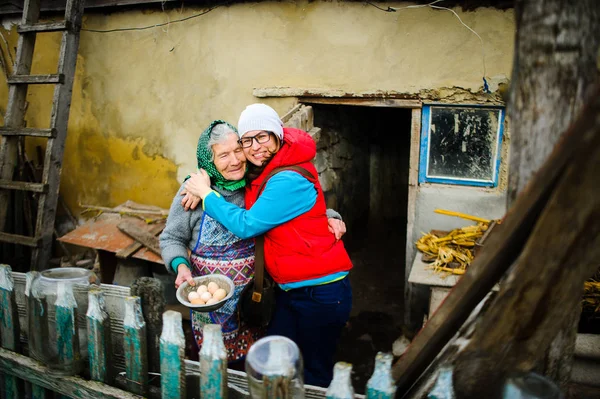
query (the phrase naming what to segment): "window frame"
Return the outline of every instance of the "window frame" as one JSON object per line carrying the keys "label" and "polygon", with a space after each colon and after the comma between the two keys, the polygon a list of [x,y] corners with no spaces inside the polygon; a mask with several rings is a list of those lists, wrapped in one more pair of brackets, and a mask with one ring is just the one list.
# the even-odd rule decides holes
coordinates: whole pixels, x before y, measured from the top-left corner
{"label": "window frame", "polygon": [[[422,105],[421,129],[419,167],[419,184],[425,183],[446,184],[465,186],[486,187],[497,187],[498,183],[502,156],[502,145],[504,132],[505,116],[505,107],[498,105],[492,106],[488,105],[470,104],[427,103]],[[476,108],[499,111],[498,118],[498,130],[496,133],[496,145],[493,166],[493,176],[491,180],[487,180],[455,177],[428,176],[430,145],[430,132],[432,113],[432,109],[437,107],[454,108]]]}

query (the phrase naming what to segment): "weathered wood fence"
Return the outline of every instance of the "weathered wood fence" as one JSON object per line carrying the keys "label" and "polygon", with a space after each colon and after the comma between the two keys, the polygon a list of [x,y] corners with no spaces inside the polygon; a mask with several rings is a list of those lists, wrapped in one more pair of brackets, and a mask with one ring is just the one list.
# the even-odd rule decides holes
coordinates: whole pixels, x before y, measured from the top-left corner
{"label": "weathered wood fence", "polygon": [[[62,315],[55,314],[58,329],[62,330],[56,344],[60,346],[60,361],[78,358],[81,354],[77,334],[78,328],[85,327],[88,340],[88,362],[84,370],[76,375],[58,375],[50,368],[31,357],[30,349],[55,343],[48,342],[47,318],[53,316],[38,306],[32,306],[31,283],[35,272],[23,273],[12,272],[9,265],[0,265],[1,346],[0,351],[0,376],[3,397],[9,399],[25,398],[42,399],[57,397],[66,398],[168,398],[179,399],[200,397],[200,362],[185,360],[184,353],[185,342],[181,314],[174,311],[164,311],[164,300],[156,300],[162,296],[162,289],[155,279],[144,278],[137,281],[131,288],[104,284],[89,291],[87,312],[68,305],[61,308]],[[229,389],[226,393],[229,399],[250,398],[246,373],[228,369],[223,376]],[[305,398],[326,398],[326,390],[318,387],[305,386]],[[37,313],[29,317],[28,311]],[[63,292],[58,292],[59,300]]]}

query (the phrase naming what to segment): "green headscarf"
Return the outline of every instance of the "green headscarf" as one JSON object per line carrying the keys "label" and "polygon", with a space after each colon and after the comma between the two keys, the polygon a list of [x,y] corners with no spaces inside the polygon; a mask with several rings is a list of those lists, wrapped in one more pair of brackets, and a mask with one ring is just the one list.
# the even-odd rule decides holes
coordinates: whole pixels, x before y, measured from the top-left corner
{"label": "green headscarf", "polygon": [[199,137],[197,148],[197,165],[199,169],[201,168],[205,170],[211,178],[212,183],[220,188],[232,191],[245,187],[246,182],[244,178],[234,181],[226,180],[218,170],[211,159],[212,157],[212,151],[207,147],[213,128],[219,124],[225,124],[229,127],[237,134],[237,129],[230,124],[222,120],[214,120],[208,127]]}

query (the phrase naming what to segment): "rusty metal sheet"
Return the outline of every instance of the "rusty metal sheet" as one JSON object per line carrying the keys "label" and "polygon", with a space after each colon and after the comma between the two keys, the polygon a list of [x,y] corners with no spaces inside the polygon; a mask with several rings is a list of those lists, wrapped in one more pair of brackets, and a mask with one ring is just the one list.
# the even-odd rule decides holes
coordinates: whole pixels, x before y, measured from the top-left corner
{"label": "rusty metal sheet", "polygon": [[[67,243],[115,253],[136,241],[122,232],[117,227],[119,223],[125,220],[133,224],[142,229],[149,230],[151,226],[139,218],[128,216],[123,216],[116,214],[104,213],[97,217],[88,221],[74,230],[62,236],[57,240]],[[157,263],[164,264],[162,258],[145,247],[143,247],[131,257]],[[157,223],[165,224],[163,221]]]}

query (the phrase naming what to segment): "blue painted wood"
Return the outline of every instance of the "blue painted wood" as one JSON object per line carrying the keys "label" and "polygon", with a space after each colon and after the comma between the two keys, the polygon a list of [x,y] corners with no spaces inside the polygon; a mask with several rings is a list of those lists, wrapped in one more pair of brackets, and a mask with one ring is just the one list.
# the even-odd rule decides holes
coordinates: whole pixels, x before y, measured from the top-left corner
{"label": "blue painted wood", "polygon": [[88,346],[89,367],[91,380],[112,384],[113,374],[111,370],[111,354],[112,350],[111,341],[110,317],[106,310],[105,302],[103,292],[99,289],[93,289],[88,292],[88,308],[86,316],[87,320]]}
{"label": "blue painted wood", "polygon": [[367,399],[394,399],[396,388],[391,372],[391,365],[393,358],[392,354],[388,353],[378,352],[375,359],[375,366],[374,371],[367,383],[366,396]]}
{"label": "blue painted wood", "polygon": [[168,311],[163,313],[163,327],[160,339],[160,362],[161,384],[161,395],[162,399],[186,399],[185,373],[185,339],[182,324],[182,317],[181,313],[173,311]]}
{"label": "blue painted wood", "polygon": [[425,183],[427,180],[426,174],[427,172],[428,152],[429,136],[429,130],[431,119],[431,106],[423,106],[422,109],[421,134],[420,148],[419,169],[419,183]]}
{"label": "blue painted wood", "polygon": [[31,384],[31,399],[48,399],[51,397],[48,391],[44,388],[34,384]]}
{"label": "blue painted wood", "polygon": [[148,373],[147,350],[146,324],[143,318],[140,297],[134,297],[130,296],[125,299],[124,332],[124,346],[127,386],[129,391],[141,395],[147,395],[148,389]]}
{"label": "blue painted wood", "polygon": [[326,399],[354,399],[354,391],[351,378],[352,364],[344,362],[338,362],[334,365],[333,378],[326,392]]}
{"label": "blue painted wood", "polygon": [[50,363],[48,366],[64,374],[73,375],[78,373],[82,370],[81,357],[79,346],[79,334],[77,324],[77,304],[73,292],[73,287],[71,282],[59,282],[57,286],[57,297],[55,305],[55,318],[57,346],[57,356],[56,363]]}
{"label": "blue painted wood", "polygon": [[[47,308],[45,298],[43,301],[35,298],[32,292],[32,284],[34,279],[39,277],[39,273],[35,271],[30,271],[25,274],[26,281],[25,290],[28,324],[28,341],[29,357],[43,362],[46,357],[43,352],[47,346],[45,344],[48,337]],[[26,382],[26,388],[30,393],[31,399],[46,399],[50,397],[50,393],[44,388],[37,385]]]}
{"label": "blue painted wood", "polygon": [[27,300],[28,328],[28,337],[29,357],[39,361],[46,365],[49,361],[47,341],[49,336],[48,331],[48,308],[46,298],[32,291],[33,280],[39,277],[39,273],[34,271],[26,273],[26,282],[25,293]]}
{"label": "blue painted wood", "polygon": [[227,355],[222,336],[221,325],[217,324],[210,324],[203,327],[203,343],[199,354],[200,372],[200,397],[203,399],[226,399],[228,394],[227,381]]}
{"label": "blue painted wood", "polygon": [[[20,352],[20,330],[18,312],[15,298],[14,287],[14,282],[12,276],[12,271],[10,265],[0,264],[0,316],[1,320],[0,329],[0,341],[3,348],[15,352]],[[19,380],[14,376],[4,375],[4,398],[11,399],[23,398],[24,394],[24,389],[23,382]]]}

